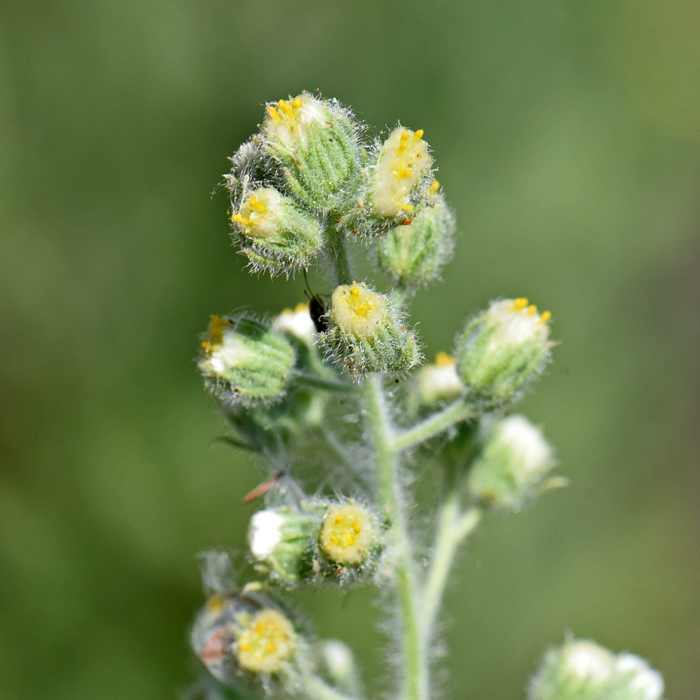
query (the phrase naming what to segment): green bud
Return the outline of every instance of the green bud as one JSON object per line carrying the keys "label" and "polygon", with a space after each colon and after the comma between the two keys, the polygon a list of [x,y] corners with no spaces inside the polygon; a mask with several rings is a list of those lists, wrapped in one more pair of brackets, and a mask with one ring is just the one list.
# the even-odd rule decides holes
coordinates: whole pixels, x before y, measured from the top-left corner
{"label": "green bud", "polygon": [[320,251],[322,244],[322,236],[320,224],[316,219],[303,211],[288,197],[284,196],[272,187],[254,189],[244,198],[238,211],[230,217],[243,252],[249,259],[254,271],[268,270],[273,275],[281,271],[287,274],[296,269],[307,268],[315,255]]}
{"label": "green bud", "polygon": [[352,651],[346,644],[341,641],[332,639],[321,642],[319,646],[319,653],[321,670],[331,683],[342,692],[352,697],[361,697],[359,676]]}
{"label": "green bud", "polygon": [[202,345],[203,353],[199,361],[199,368],[207,381],[208,388],[226,403],[232,403],[241,400],[246,403],[274,400],[282,396],[294,365],[295,355],[293,347],[284,335],[251,318],[226,318],[212,315],[212,320]]}
{"label": "green bud", "polygon": [[516,392],[524,388],[527,382],[541,373],[550,356],[550,350],[553,344],[549,339],[549,327],[547,323],[552,315],[547,311],[539,315],[535,306],[528,306],[528,299],[520,298],[515,300],[509,299],[493,302],[487,311],[480,314],[468,323],[463,333],[457,340],[457,371],[476,397],[492,402],[501,403],[516,397]]}
{"label": "green bud", "polygon": [[308,207],[320,212],[326,212],[337,206],[342,194],[343,186],[359,167],[360,151],[357,141],[356,130],[351,113],[334,100],[325,100],[304,92],[299,96],[267,105],[267,113],[262,129],[265,152],[281,165],[285,181],[291,195]]}
{"label": "green bud", "polygon": [[487,426],[482,453],[475,461],[470,472],[468,483],[470,492],[474,497],[506,510],[519,510],[536,492],[536,488],[554,465],[552,450],[544,438],[540,430],[520,415],[513,415]]}
{"label": "green bud", "polygon": [[266,683],[286,683],[298,673],[300,664],[306,651],[304,639],[288,615],[272,602],[258,595],[244,592],[212,596],[196,618],[191,635],[193,649],[214,677],[229,686],[249,685],[264,678]]}
{"label": "green bud", "polygon": [[638,656],[628,653],[615,655],[592,641],[570,640],[561,647],[547,652],[540,669],[530,684],[528,696],[529,700],[661,700],[664,690],[663,677]]}
{"label": "green bud", "polygon": [[258,511],[251,519],[248,536],[251,553],[259,571],[266,574],[276,583],[289,587],[304,583],[315,584],[329,580],[344,584],[364,578],[374,571],[381,548],[381,543],[375,517],[368,509],[354,502],[334,503],[317,501],[304,503],[296,508],[277,508]]}
{"label": "green bud", "polygon": [[413,331],[407,330],[403,325],[405,314],[397,308],[390,297],[373,291],[364,284],[353,283],[352,285],[341,285],[334,290],[328,315],[330,323],[329,329],[319,335],[319,341],[326,352],[326,356],[354,376],[377,372],[402,373],[419,364],[422,358],[417,340]]}
{"label": "green bud", "polygon": [[305,561],[312,555],[310,551],[320,526],[322,515],[317,509],[304,509],[278,508],[259,511],[251,518],[248,535],[248,541],[252,556],[259,565],[258,569],[269,574],[273,580],[288,585],[293,585],[300,582],[302,570],[309,568]]}
{"label": "green bud", "polygon": [[437,279],[442,268],[451,258],[454,245],[455,217],[440,196],[435,204],[421,208],[415,217],[403,225],[399,225],[382,238],[377,247],[377,256],[379,267],[391,277],[394,285],[416,288]]}
{"label": "green bud", "polygon": [[455,399],[465,392],[466,388],[456,372],[454,359],[445,352],[438,352],[435,364],[428,364],[421,367],[416,376],[416,382],[420,404],[424,406],[431,406],[443,401],[450,401]]}

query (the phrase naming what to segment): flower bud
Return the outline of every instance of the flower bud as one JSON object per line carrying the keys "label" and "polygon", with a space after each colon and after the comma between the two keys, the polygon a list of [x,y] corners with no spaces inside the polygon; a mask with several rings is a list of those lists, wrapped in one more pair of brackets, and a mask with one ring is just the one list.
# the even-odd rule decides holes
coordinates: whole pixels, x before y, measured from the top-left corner
{"label": "flower bud", "polygon": [[530,684],[528,696],[529,700],[661,700],[665,688],[661,675],[655,671],[642,659],[632,654],[624,653],[616,656],[606,649],[591,641],[571,640],[558,649],[551,650],[546,654],[540,669]]}
{"label": "flower bud", "polygon": [[304,303],[298,303],[294,309],[284,309],[281,314],[273,320],[272,327],[276,331],[289,333],[309,346],[313,341],[316,330],[315,326],[309,311],[309,305]]}
{"label": "flower bud", "polygon": [[370,194],[371,214],[378,219],[396,218],[414,210],[415,204],[413,197],[424,178],[429,175],[433,161],[428,150],[428,144],[422,139],[423,129],[414,132],[400,126],[393,130],[377,152],[371,175],[372,182]]}
{"label": "flower bud", "polygon": [[316,501],[303,503],[297,508],[278,508],[259,511],[251,520],[248,537],[251,553],[256,562],[256,568],[276,583],[290,588],[303,583],[316,584],[328,579],[343,584],[365,577],[373,571],[381,546],[373,513],[355,502],[334,503]]}
{"label": "flower bud", "polygon": [[267,113],[262,129],[266,152],[282,166],[284,177],[290,193],[301,203],[320,212],[327,212],[337,205],[343,184],[358,170],[360,154],[351,112],[341,107],[335,100],[325,100],[304,92],[298,97],[267,104]]}
{"label": "flower bud", "polygon": [[328,315],[331,322],[330,327],[318,337],[326,352],[326,357],[346,369],[353,376],[376,372],[400,373],[408,370],[420,362],[421,354],[414,332],[407,330],[403,324],[405,314],[396,308],[394,303],[388,296],[375,292],[364,284],[353,283],[352,285],[341,285],[334,290]]}
{"label": "flower bud", "polygon": [[406,221],[406,224],[397,226],[380,241],[377,247],[377,256],[379,267],[391,277],[394,284],[404,287],[416,287],[424,285],[438,278],[441,269],[450,259],[453,251],[454,243],[455,221],[454,216],[441,197],[435,204],[421,208],[414,218]]}
{"label": "flower bud", "polygon": [[471,494],[477,498],[501,508],[509,510],[518,510],[534,495],[537,486],[554,465],[552,450],[540,431],[522,416],[512,415],[486,428],[486,437],[481,455],[475,461],[470,471],[468,483]]}
{"label": "flower bud", "polygon": [[290,508],[279,508],[258,511],[251,519],[248,536],[248,540],[252,556],[260,564],[259,569],[270,574],[272,579],[287,585],[293,585],[301,581],[302,572],[311,568],[308,563],[313,545],[314,533],[318,531],[321,515],[308,510],[294,510]]}
{"label": "flower bud", "polygon": [[463,333],[457,340],[457,371],[476,396],[491,402],[501,403],[515,397],[517,391],[523,388],[527,382],[541,373],[550,356],[550,350],[553,344],[549,339],[549,328],[547,324],[552,315],[547,311],[539,315],[534,305],[528,306],[528,300],[523,298],[509,299],[493,302],[487,311],[481,313],[468,323]]}
{"label": "flower bud", "polygon": [[352,651],[346,644],[341,641],[332,639],[323,641],[319,646],[319,653],[321,664],[321,668],[327,678],[331,681],[332,685],[348,695],[356,697],[360,695],[360,687],[359,676]]}
{"label": "flower bud", "polygon": [[292,199],[281,194],[274,188],[266,187],[253,190],[243,199],[239,210],[230,217],[240,241],[242,251],[249,259],[254,271],[268,270],[273,275],[281,271],[287,274],[296,269],[307,268],[313,258],[320,250],[322,243],[321,227],[318,221],[295,205]]}
{"label": "flower bud", "polygon": [[442,401],[450,401],[455,399],[465,392],[466,388],[457,374],[454,359],[446,353],[438,352],[435,364],[427,364],[420,369],[416,377],[419,400],[422,405],[430,406]]}
{"label": "flower bud", "polygon": [[332,506],[326,511],[322,524],[319,539],[321,549],[328,559],[337,564],[355,566],[359,565],[366,561],[370,554],[375,535],[371,516],[367,510],[359,505],[351,503]]}
{"label": "flower bud", "polygon": [[208,387],[214,394],[228,403],[237,400],[250,402],[279,399],[283,394],[295,360],[293,347],[284,335],[251,318],[228,318],[213,316],[202,346],[203,353],[199,361],[199,368],[207,381]]}
{"label": "flower bud", "polygon": [[224,596],[217,594],[212,596],[196,618],[191,635],[191,642],[195,652],[215,678],[228,685],[234,685],[241,681],[252,680],[259,674],[274,676],[292,670],[296,661],[295,657],[300,640],[292,622],[283,612],[269,602],[250,595],[233,593]]}

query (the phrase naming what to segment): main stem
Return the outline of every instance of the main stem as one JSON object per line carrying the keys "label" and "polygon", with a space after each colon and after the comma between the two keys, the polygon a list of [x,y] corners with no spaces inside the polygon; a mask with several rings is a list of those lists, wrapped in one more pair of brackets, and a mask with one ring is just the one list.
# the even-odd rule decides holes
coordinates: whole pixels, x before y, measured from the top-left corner
{"label": "main stem", "polygon": [[405,517],[401,504],[399,476],[399,454],[393,447],[393,430],[384,395],[381,375],[370,375],[365,382],[365,401],[366,423],[374,453],[378,501],[385,511],[390,523],[388,536],[395,551],[395,576],[397,595],[401,613],[404,670],[402,700],[429,700],[428,669],[424,637],[418,611],[417,591],[412,550]]}
{"label": "main stem", "polygon": [[329,226],[328,233],[328,252],[335,271],[338,285],[347,285],[353,283],[352,273],[348,256],[346,234],[345,230],[339,226]]}

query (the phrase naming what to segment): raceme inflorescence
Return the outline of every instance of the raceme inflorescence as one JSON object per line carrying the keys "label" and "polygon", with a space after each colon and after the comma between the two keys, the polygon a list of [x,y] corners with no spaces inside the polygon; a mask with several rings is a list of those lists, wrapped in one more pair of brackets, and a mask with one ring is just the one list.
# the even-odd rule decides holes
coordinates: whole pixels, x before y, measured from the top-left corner
{"label": "raceme inflorescence", "polygon": [[[230,558],[224,553],[205,553],[203,572],[208,599],[196,618],[190,641],[203,669],[192,695],[210,700],[239,697],[307,698],[311,700],[359,700],[366,697],[351,650],[342,641],[318,639],[302,614],[287,603],[284,592],[293,588],[375,586],[387,607],[385,628],[392,632],[389,687],[396,700],[427,700],[435,695],[431,674],[441,603],[452,565],[463,542],[487,513],[516,513],[546,490],[565,485],[566,479],[552,474],[557,461],[541,430],[511,408],[548,364],[554,343],[550,338],[551,315],[522,298],[496,300],[466,321],[450,352],[439,352],[434,364],[425,364],[419,338],[409,319],[408,306],[418,290],[437,279],[454,251],[455,217],[447,205],[423,131],[398,126],[374,141],[349,109],[332,100],[306,93],[268,104],[259,132],[237,150],[224,183],[230,194],[232,236],[253,272],[290,275],[313,268],[332,288],[325,299],[316,295],[271,319],[245,312],[214,316],[202,338],[198,366],[229,427],[228,444],[256,454],[269,468],[269,478],[243,501],[265,504],[250,518],[247,559],[256,576],[238,587]],[[662,677],[640,658],[626,652],[616,656],[592,642],[571,639],[548,652],[528,688],[529,700],[662,700]],[[380,282],[357,278],[351,260],[366,252]]]}

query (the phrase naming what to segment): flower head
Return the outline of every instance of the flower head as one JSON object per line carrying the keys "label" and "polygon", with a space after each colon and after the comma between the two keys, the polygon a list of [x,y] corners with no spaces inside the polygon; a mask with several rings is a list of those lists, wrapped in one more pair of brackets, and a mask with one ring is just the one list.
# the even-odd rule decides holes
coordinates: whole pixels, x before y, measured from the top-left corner
{"label": "flower head", "polygon": [[287,617],[278,610],[269,608],[264,609],[249,617],[245,622],[234,645],[234,650],[240,667],[250,672],[271,674],[279,672],[283,662],[288,661],[296,649],[296,636],[293,626]]}
{"label": "flower head", "polygon": [[417,374],[417,380],[418,392],[421,403],[425,405],[431,405],[441,401],[449,401],[455,399],[465,391],[465,387],[456,371],[454,358],[444,352],[438,352],[435,363],[424,365]]}
{"label": "flower head", "polygon": [[330,507],[324,517],[320,535],[320,545],[325,554],[334,562],[344,565],[360,565],[368,555],[374,536],[371,517],[367,510],[357,504],[346,504]]}

